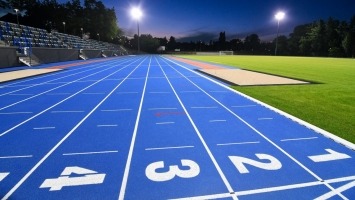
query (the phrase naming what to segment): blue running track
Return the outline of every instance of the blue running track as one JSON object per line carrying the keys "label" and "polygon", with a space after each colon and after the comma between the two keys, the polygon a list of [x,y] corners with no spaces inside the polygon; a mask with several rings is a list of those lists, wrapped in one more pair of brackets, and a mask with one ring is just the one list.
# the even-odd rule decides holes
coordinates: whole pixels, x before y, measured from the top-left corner
{"label": "blue running track", "polygon": [[340,139],[320,129],[258,101],[232,90],[226,85],[194,71],[194,67],[175,61],[168,57],[146,55],[122,57],[66,68],[58,72],[0,84],[0,199],[7,199],[153,199],[324,199],[355,199],[355,145]]}

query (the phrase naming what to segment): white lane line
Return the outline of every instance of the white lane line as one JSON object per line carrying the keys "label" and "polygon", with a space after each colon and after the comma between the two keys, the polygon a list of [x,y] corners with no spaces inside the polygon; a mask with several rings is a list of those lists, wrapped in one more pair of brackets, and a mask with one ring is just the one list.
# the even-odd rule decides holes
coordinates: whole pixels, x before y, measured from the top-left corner
{"label": "white lane line", "polygon": [[209,107],[205,106],[207,107],[190,107],[193,109],[216,109],[219,107],[215,107],[213,106]]}
{"label": "white lane line", "polygon": [[100,110],[103,112],[116,112],[127,111],[131,111],[134,109],[112,109],[110,110]]}
{"label": "white lane line", "polygon": [[[67,95],[71,93],[48,93],[62,87],[66,86],[67,85],[71,85],[69,84],[75,83],[81,80],[94,75],[108,70],[115,67],[115,64],[114,66],[106,68],[100,71],[97,71],[93,73],[88,75],[72,81],[54,88],[50,89],[38,94],[32,96],[14,103],[11,104],[4,107],[0,108],[0,110],[7,109],[5,108],[11,107],[18,104],[36,97],[40,96],[44,94],[49,95],[62,95],[66,94]],[[70,98],[79,93],[75,93],[74,95],[69,96],[69,98]],[[103,80],[100,80],[94,83],[92,84],[95,84]],[[85,90],[80,90],[80,92],[84,91]],[[105,66],[109,66],[107,65],[102,65]],[[91,87],[91,86],[92,85],[88,86]],[[40,85],[42,84],[37,84]],[[123,63],[125,63],[124,61]],[[87,89],[86,87],[85,89]],[[1,137],[1,133],[0,135]]]}
{"label": "white lane line", "polygon": [[148,108],[148,110],[177,110],[177,108]]}
{"label": "white lane line", "polygon": [[199,93],[201,91],[182,91],[179,93]]}
{"label": "white lane line", "polygon": [[104,124],[100,125],[97,125],[97,127],[116,127],[119,125],[115,124]]}
{"label": "white lane line", "polygon": [[237,108],[244,108],[251,107],[255,107],[258,105],[234,105],[236,106],[232,106],[230,107]]}
{"label": "white lane line", "polygon": [[306,138],[297,138],[285,139],[279,140],[283,142],[288,141],[292,141],[305,140],[309,140],[316,139],[319,137],[310,137]]}
{"label": "white lane line", "polygon": [[[129,66],[130,65],[125,65],[127,66],[123,67],[116,71],[106,76],[98,81],[94,83],[93,83],[77,92],[49,107],[45,109],[33,116],[27,119],[7,130],[1,133],[0,136],[1,137],[6,134],[20,126],[35,118],[51,109],[73,97],[91,87],[97,84],[102,81],[106,78],[111,76]],[[0,109],[1,110],[6,108],[17,104],[30,99],[34,97],[35,96],[33,96],[29,98],[12,104],[8,106],[1,108]],[[110,67],[98,72],[96,72],[90,75],[86,76],[87,77],[94,75],[109,69],[113,68],[114,67]],[[52,90],[56,89],[58,88],[55,88],[42,93],[41,93],[36,96],[38,96]],[[74,83],[75,81],[71,82]]]}
{"label": "white lane line", "polygon": [[34,112],[9,112],[7,113],[0,113],[0,115],[6,115],[19,114],[31,114]]}
{"label": "white lane line", "polygon": [[138,130],[139,123],[143,105],[144,97],[148,80],[149,71],[150,71],[151,58],[150,58],[144,84],[141,98],[137,115],[134,129],[127,158],[127,162],[126,163],[123,177],[118,200],[124,200],[127,184],[129,172],[130,172],[130,167],[132,159],[135,142]]}
{"label": "white lane line", "polygon": [[323,195],[316,198],[314,199],[316,200],[320,200],[329,199],[334,196],[338,194],[336,193],[341,193],[353,187],[355,187],[355,181],[353,181],[351,182],[346,184],[338,188],[337,188],[333,191],[331,191]]}
{"label": "white lane line", "polygon": [[[226,110],[237,118],[251,129],[256,133],[262,137],[271,144],[288,157],[301,167],[311,175],[315,178],[320,181],[322,181],[322,178],[321,178],[311,170],[286,151],[258,130],[249,123],[226,106],[208,93],[191,80],[185,77],[186,81],[187,80],[204,93],[221,106]],[[323,182],[323,184],[331,190],[337,192],[338,195],[343,198],[346,199],[346,197],[340,193],[335,190],[330,184]],[[207,77],[200,75],[202,77],[225,88],[230,90],[233,91],[232,89]],[[175,64],[176,65],[181,67],[193,73],[198,74],[192,70],[187,68],[180,64],[170,60],[171,59],[165,58],[164,59],[169,61]],[[173,69],[184,76],[181,72],[172,67]]]}
{"label": "white lane line", "polygon": [[163,125],[170,124],[174,124],[176,122],[157,122],[156,125]]}
{"label": "white lane line", "polygon": [[50,94],[45,94],[50,96],[63,95],[69,95],[72,93],[48,93]]}
{"label": "white lane line", "polygon": [[219,122],[226,122],[228,120],[209,120],[210,123]]}
{"label": "white lane line", "polygon": [[[22,177],[20,181],[17,182],[15,186],[13,186],[9,192],[2,198],[4,199],[9,199],[12,194],[29,178],[32,174],[55,150],[69,137],[70,137],[75,130],[95,111],[96,111],[99,106],[105,102],[108,97],[112,95],[112,93],[127,79],[123,79],[115,88],[111,90],[111,92],[102,99],[85,117],[62,138],[45,156],[37,162],[34,167],[33,167]],[[124,67],[106,76],[99,81],[103,80],[111,76],[125,68],[129,66],[131,64],[129,64]],[[129,73],[126,78],[130,76],[138,67],[140,63],[136,68]],[[88,88],[89,88],[89,86],[84,89],[78,92],[79,93],[83,91]],[[91,86],[94,85],[93,83]]]}
{"label": "white lane line", "polygon": [[100,93],[98,92],[94,93],[96,92],[92,92],[88,93],[90,92],[86,92],[81,94],[88,95],[102,95],[106,93]]}
{"label": "white lane line", "polygon": [[4,156],[0,157],[0,159],[6,159],[21,158],[29,158],[34,156],[32,155],[22,155],[20,156]]}
{"label": "white lane line", "polygon": [[117,92],[117,94],[138,94],[138,92]]}
{"label": "white lane line", "polygon": [[[288,190],[292,189],[296,189],[315,186],[320,185],[324,184],[323,183],[319,181],[315,181],[311,182],[307,182],[303,183],[286,185],[267,188],[256,189],[252,190],[241,191],[235,192],[235,195],[241,196],[258,194],[265,193],[280,191]],[[181,198],[177,198],[174,200],[189,200],[214,199],[221,198],[230,197],[231,193],[220,193],[222,194],[217,194],[202,196],[189,197]],[[355,177],[353,176],[349,176],[351,177],[346,177],[327,180],[324,182],[333,183],[348,181],[354,181]],[[328,198],[324,198],[322,199],[326,199]],[[349,187],[349,186],[350,185],[346,186]]]}
{"label": "white lane line", "polygon": [[222,193],[220,194],[214,194],[201,196],[187,197],[181,198],[167,199],[170,200],[199,200],[212,199],[229,198],[235,196],[234,194],[226,193]]}
{"label": "white lane line", "polygon": [[72,110],[74,111],[51,111],[51,113],[81,113],[85,111],[78,111]]}
{"label": "white lane line", "polygon": [[231,143],[227,143],[217,144],[217,146],[224,146],[233,145],[237,145],[252,144],[258,144],[261,142],[259,141],[254,141],[252,142],[245,142]]}
{"label": "white lane line", "polygon": [[[196,133],[204,147],[220,176],[228,191],[228,192],[233,193],[234,191],[231,185],[223,172],[216,159],[212,153],[206,142],[203,137],[192,118],[186,108],[176,91],[166,74],[162,67],[160,65],[160,68],[165,76],[167,81],[176,97],[187,116]],[[234,200],[239,199],[235,196],[233,196],[233,198]],[[185,76],[179,72],[182,76]],[[172,68],[170,65],[169,66]]]}
{"label": "white lane line", "polygon": [[230,91],[209,91],[212,93],[230,93]]}
{"label": "white lane line", "polygon": [[66,156],[80,155],[84,155],[99,154],[104,154],[111,153],[115,153],[119,152],[116,150],[112,150],[114,151],[106,151],[90,152],[86,152],[70,153],[64,153],[61,155]]}
{"label": "white lane line", "polygon": [[151,94],[170,94],[170,92],[148,92]]}
{"label": "white lane line", "polygon": [[42,130],[51,129],[55,129],[55,127],[36,127],[32,129],[37,130]]}
{"label": "white lane line", "polygon": [[273,120],[273,118],[258,118],[258,120],[261,120],[259,121],[264,120]]}
{"label": "white lane line", "polygon": [[34,94],[10,94],[8,95],[15,96],[32,96]]}
{"label": "white lane line", "polygon": [[[6,85],[6,87],[24,87],[26,88],[21,88],[17,90],[16,90],[3,94],[0,95],[1,96],[19,91],[27,89],[33,87],[48,84],[58,84],[56,83],[49,83],[56,80],[58,80],[79,74],[86,72],[91,71],[96,69],[105,67],[105,65],[94,67],[92,67],[96,65],[93,65],[93,66],[86,70],[80,71],[76,73],[72,73],[73,71],[82,70],[80,69],[71,69],[69,73],[69,75],[61,76],[58,78],[57,78],[47,81],[37,84],[32,84],[20,85],[17,83],[21,83],[30,81],[38,79],[52,76],[62,74],[67,72],[69,71],[63,70],[65,71],[60,71],[55,73],[49,74],[34,78],[30,78],[23,81],[18,82]],[[17,84],[18,85],[16,85],[13,84]],[[65,83],[67,83],[66,81]]]}
{"label": "white lane line", "polygon": [[190,148],[194,148],[194,146],[178,146],[174,147],[167,147],[153,148],[148,148],[144,149],[147,151],[156,150],[161,150],[176,149]]}

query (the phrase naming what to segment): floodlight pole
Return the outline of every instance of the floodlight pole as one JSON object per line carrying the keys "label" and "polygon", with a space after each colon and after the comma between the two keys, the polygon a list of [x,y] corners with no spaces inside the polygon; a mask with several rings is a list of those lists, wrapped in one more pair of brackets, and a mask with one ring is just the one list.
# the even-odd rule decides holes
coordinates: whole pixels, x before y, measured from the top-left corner
{"label": "floodlight pole", "polygon": [[66,34],[66,32],[65,28],[66,22],[63,22],[64,30],[64,34]]}
{"label": "floodlight pole", "polygon": [[17,23],[19,27],[19,20],[18,15],[19,9],[14,9],[14,10],[16,13],[17,19]]}
{"label": "floodlight pole", "polygon": [[138,35],[137,42],[137,51],[138,49],[137,54],[141,53],[140,52],[140,41],[139,36],[140,38],[139,27],[139,21],[142,16],[142,13],[139,7],[133,7],[131,10],[131,15],[136,21],[137,19],[137,33],[138,31],[137,37]]}
{"label": "floodlight pole", "polygon": [[278,43],[279,27],[279,24],[280,20],[278,20],[278,21],[277,25],[278,23],[277,29],[277,33],[276,42],[275,53],[275,57],[277,55]]}
{"label": "floodlight pole", "polygon": [[140,39],[139,25],[139,21],[137,18],[137,25],[138,39],[137,37],[138,41],[137,39],[138,51],[138,55],[140,51],[140,41],[139,37]]}
{"label": "floodlight pole", "polygon": [[278,12],[275,16],[275,17],[277,20],[278,21],[277,26],[277,35],[276,40],[275,53],[275,57],[277,54],[278,42],[279,30],[279,26],[280,20],[282,20],[284,18],[285,14],[284,12]]}

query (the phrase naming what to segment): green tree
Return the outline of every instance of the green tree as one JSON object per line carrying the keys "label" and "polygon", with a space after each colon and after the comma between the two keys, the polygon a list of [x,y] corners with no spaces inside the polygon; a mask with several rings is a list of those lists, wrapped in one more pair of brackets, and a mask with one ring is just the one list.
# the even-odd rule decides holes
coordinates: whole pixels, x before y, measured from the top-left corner
{"label": "green tree", "polygon": [[303,24],[305,25],[300,25],[295,27],[288,40],[288,48],[290,52],[290,55],[301,55],[304,53],[302,53],[300,48],[301,46],[300,44],[302,37],[305,37],[310,28],[310,24]]}
{"label": "green tree", "polygon": [[225,32],[220,32],[219,34],[218,45],[218,47],[219,45],[218,50],[226,50],[226,36]]}
{"label": "green tree", "polygon": [[348,30],[345,34],[345,36],[342,42],[342,45],[344,48],[347,56],[350,57],[354,58],[355,56],[355,14],[351,19],[349,25]]}
{"label": "green tree", "polygon": [[245,38],[244,42],[244,46],[245,50],[251,53],[252,54],[258,54],[260,50],[260,46],[261,42],[259,36],[256,34],[252,34],[250,35],[249,35]]}

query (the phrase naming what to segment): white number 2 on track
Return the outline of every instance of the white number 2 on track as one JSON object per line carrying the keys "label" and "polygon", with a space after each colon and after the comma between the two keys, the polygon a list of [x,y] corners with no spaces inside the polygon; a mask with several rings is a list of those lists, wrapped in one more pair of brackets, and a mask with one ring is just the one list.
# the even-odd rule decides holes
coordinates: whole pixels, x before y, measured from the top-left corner
{"label": "white number 2 on track", "polygon": [[241,174],[249,173],[249,171],[246,167],[245,164],[248,164],[253,166],[256,167],[267,170],[277,170],[281,168],[282,166],[281,162],[279,160],[272,156],[267,154],[255,154],[259,159],[263,160],[267,160],[270,162],[265,163],[258,161],[253,160],[248,158],[237,156],[229,156],[230,159],[235,166]]}
{"label": "white number 2 on track", "polygon": [[145,172],[146,175],[150,180],[158,182],[168,181],[172,179],[176,176],[183,178],[191,178],[196,176],[200,173],[200,169],[199,165],[195,162],[191,160],[182,159],[180,164],[184,167],[188,167],[189,169],[184,170],[180,169],[178,165],[173,165],[169,166],[169,170],[165,172],[157,172],[158,169],[164,169],[164,161],[160,161],[149,164],[146,169]]}

